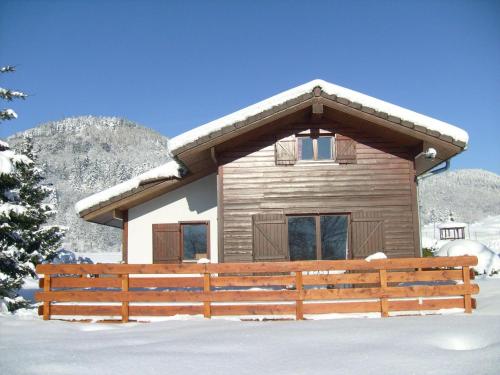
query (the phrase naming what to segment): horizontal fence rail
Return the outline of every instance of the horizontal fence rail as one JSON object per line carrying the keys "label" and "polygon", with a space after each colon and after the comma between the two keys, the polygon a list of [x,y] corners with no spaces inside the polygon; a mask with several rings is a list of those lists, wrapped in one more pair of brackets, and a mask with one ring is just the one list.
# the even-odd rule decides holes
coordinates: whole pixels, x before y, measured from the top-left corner
{"label": "horizontal fence rail", "polygon": [[455,257],[383,259],[370,261],[360,260],[205,264],[56,264],[45,264],[37,266],[37,273],[44,276],[39,280],[41,291],[36,294],[36,300],[44,303],[40,307],[39,312],[46,320],[55,317],[77,318],[95,316],[127,322],[131,318],[175,315],[180,314],[211,316],[252,315],[292,316],[298,320],[304,319],[304,315],[338,313],[379,313],[383,317],[404,312],[409,313],[458,308],[470,314],[476,305],[472,295],[479,293],[479,286],[470,282],[474,275],[470,268],[477,264],[477,258],[472,256]]}

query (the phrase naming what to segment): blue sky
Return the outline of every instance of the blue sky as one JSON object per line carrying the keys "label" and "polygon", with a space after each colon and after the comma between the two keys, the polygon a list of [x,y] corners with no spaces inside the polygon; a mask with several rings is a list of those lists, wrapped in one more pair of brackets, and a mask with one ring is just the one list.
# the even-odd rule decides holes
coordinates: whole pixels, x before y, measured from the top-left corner
{"label": "blue sky", "polygon": [[282,91],[315,78],[321,78],[457,125],[467,130],[471,138],[469,150],[452,161],[453,168],[484,168],[500,174],[500,1],[159,1],[0,0],[0,65],[13,64],[19,67],[15,74],[1,76],[0,85],[23,90],[32,95],[28,100],[10,105],[19,113],[19,120],[0,123],[0,136],[4,137],[47,121],[87,114],[126,117],[170,137]]}

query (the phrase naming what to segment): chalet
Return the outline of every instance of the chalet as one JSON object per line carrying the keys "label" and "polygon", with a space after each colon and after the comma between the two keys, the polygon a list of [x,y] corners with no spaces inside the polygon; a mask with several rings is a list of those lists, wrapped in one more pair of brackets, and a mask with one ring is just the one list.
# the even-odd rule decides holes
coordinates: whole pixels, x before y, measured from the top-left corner
{"label": "chalet", "polygon": [[468,136],[466,132],[454,126],[383,101],[321,80],[314,80],[191,130],[170,140],[171,161],[132,179],[86,198],[76,204],[76,212],[86,221],[123,229],[123,261],[129,263],[161,263],[194,262],[207,257],[212,263],[233,262],[363,258],[381,250],[390,257],[420,257],[417,181],[419,177],[467,148]]}

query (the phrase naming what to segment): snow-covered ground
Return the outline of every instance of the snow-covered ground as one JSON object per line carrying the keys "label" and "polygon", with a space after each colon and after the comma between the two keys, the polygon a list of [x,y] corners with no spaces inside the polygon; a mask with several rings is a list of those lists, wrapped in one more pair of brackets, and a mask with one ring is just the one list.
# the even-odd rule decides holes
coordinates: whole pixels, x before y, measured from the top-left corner
{"label": "snow-covered ground", "polygon": [[[493,250],[500,254],[500,215],[492,216],[471,224],[465,229],[466,238],[478,241],[482,243],[492,250]],[[438,224],[428,224],[422,227],[422,246],[430,248],[439,238],[439,233]]]}
{"label": "snow-covered ground", "polygon": [[90,258],[93,262],[94,263],[120,263],[122,259],[122,253],[120,252],[107,252],[93,253],[75,252],[75,256],[85,258]]}
{"label": "snow-covered ground", "polygon": [[198,374],[202,372],[209,374],[419,374],[497,374],[500,367],[500,278],[476,280],[482,289],[478,297],[478,309],[471,315],[460,313],[450,315],[418,316],[368,319],[364,318],[302,321],[247,322],[198,318],[150,323],[105,324],[44,321],[30,313],[0,316],[0,367],[2,374],[16,375],[21,374],[124,374]]}
{"label": "snow-covered ground", "polygon": [[500,254],[500,215],[492,216],[480,221],[480,222],[473,223],[470,225],[468,230],[470,239],[476,240],[482,242],[491,249]]}

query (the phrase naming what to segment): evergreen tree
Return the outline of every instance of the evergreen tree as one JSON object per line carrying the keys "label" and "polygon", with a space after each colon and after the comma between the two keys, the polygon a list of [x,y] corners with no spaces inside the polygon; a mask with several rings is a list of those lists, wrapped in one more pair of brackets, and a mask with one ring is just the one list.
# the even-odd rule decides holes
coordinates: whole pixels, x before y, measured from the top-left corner
{"label": "evergreen tree", "polygon": [[[36,277],[35,266],[39,263],[51,257],[57,249],[64,233],[60,227],[45,225],[49,217],[55,213],[54,208],[45,202],[47,198],[52,193],[51,189],[42,184],[43,180],[42,171],[35,166],[36,157],[33,152],[32,140],[28,138],[24,142],[20,155],[11,150],[6,142],[0,141],[0,308],[5,303],[10,311],[27,305],[27,301],[18,295],[18,289],[22,286],[24,278],[29,276]],[[26,98],[25,94],[0,88],[0,97],[7,100],[15,98]],[[17,117],[14,111],[9,108],[0,112],[0,121]],[[0,73],[13,71],[12,67],[0,68]]]}
{"label": "evergreen tree", "polygon": [[52,189],[42,184],[44,179],[39,168],[35,166],[36,158],[33,152],[33,145],[31,139],[26,139],[21,152],[13,161],[15,170],[10,175],[0,174],[1,197],[0,214],[0,296],[7,304],[10,311],[14,310],[27,304],[23,298],[17,295],[17,291],[22,285],[24,277],[35,277],[35,266],[43,261],[51,258],[59,247],[64,231],[58,226],[49,226],[45,225],[47,221],[55,212],[53,205],[44,202],[52,193]]}

